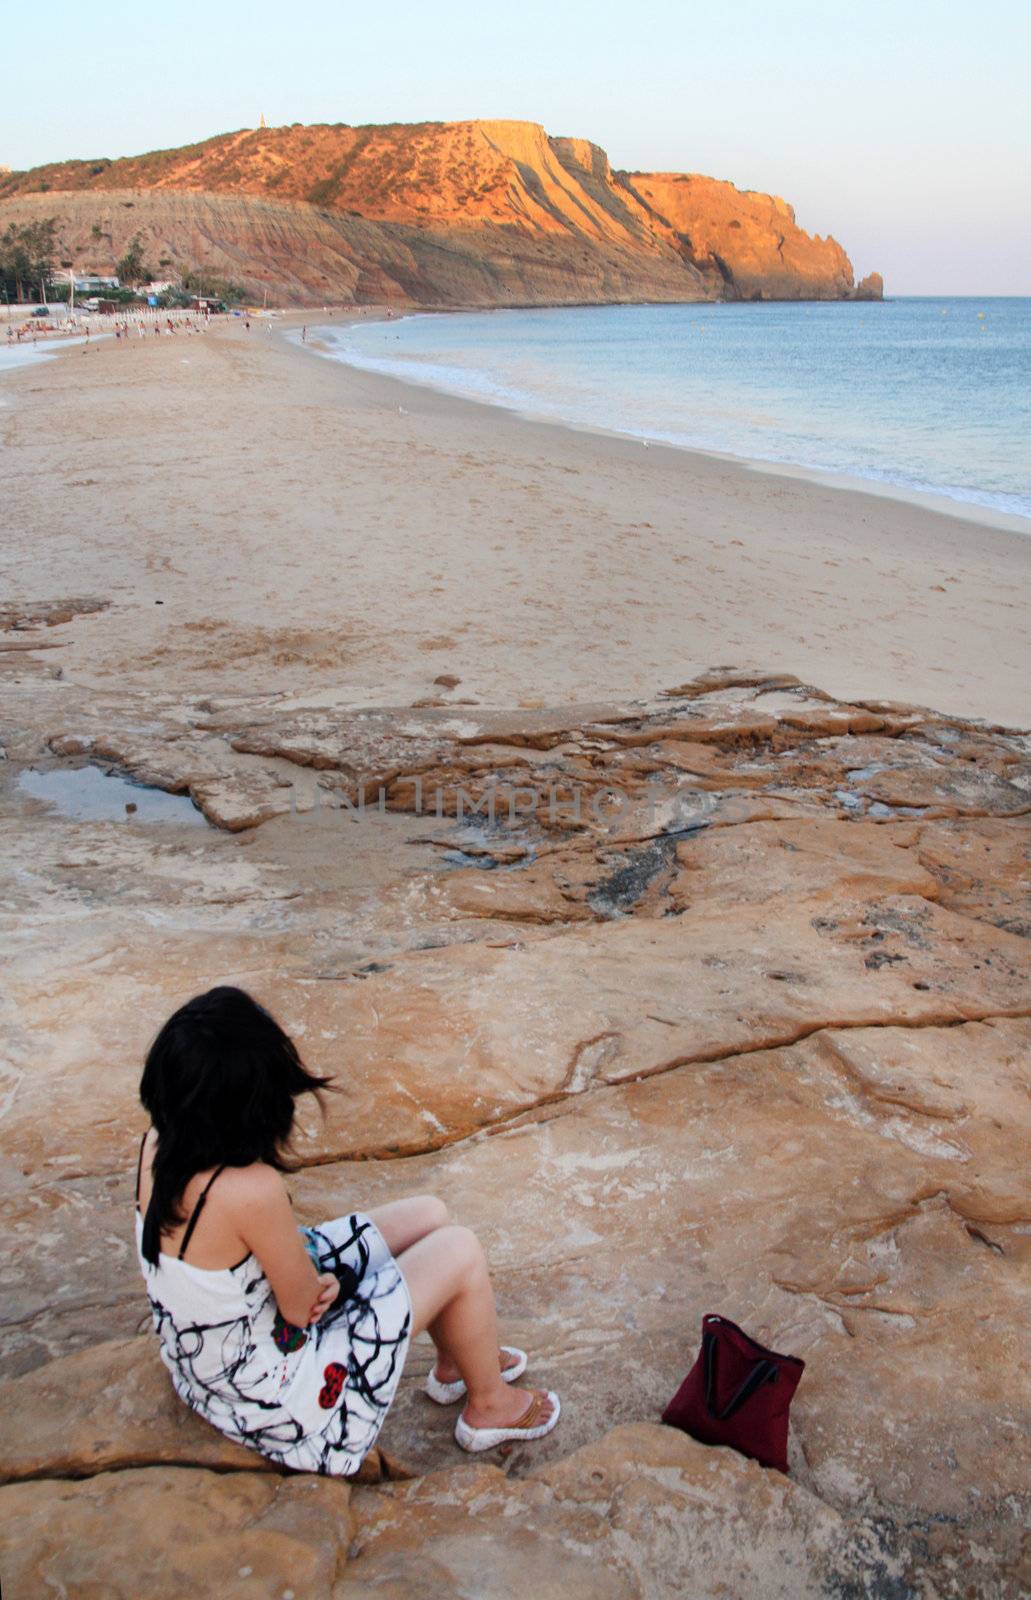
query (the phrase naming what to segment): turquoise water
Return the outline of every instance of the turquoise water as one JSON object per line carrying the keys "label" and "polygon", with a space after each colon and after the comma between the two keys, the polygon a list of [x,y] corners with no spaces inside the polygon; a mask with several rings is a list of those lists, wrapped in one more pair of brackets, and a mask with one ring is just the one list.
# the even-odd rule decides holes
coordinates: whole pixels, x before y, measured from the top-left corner
{"label": "turquoise water", "polygon": [[871,303],[710,305],[552,309],[418,315],[391,321],[317,330],[334,356],[349,363],[539,416],[747,458],[829,471],[908,490],[930,491],[969,504],[1031,518],[1031,299],[911,299]]}

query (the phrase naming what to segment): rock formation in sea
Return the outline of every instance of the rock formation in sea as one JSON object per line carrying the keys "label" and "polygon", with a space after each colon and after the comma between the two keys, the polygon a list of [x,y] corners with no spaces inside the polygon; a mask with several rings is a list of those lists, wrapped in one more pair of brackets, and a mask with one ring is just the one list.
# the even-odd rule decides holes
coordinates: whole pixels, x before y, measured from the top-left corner
{"label": "rock formation in sea", "polygon": [[250,294],[304,304],[394,303],[436,306],[760,299],[880,298],[874,274],[856,288],[851,263],[838,242],[803,233],[785,201],[696,175],[613,172],[605,152],[587,140],[549,137],[540,125],[515,120],[355,127],[299,124],[220,135],[196,145],[117,160],[69,161],[0,176],[0,227],[53,217],[57,220],[62,256],[89,270],[110,270],[137,235],[150,262],[234,279]]}
{"label": "rock formation in sea", "polygon": [[[899,703],[842,703],[793,679],[723,668],[637,703],[490,711],[462,703],[452,682],[418,708],[356,710],[299,700],[79,687],[55,676],[47,650],[102,600],[85,596],[0,617],[7,873],[0,917],[7,962],[1,1022],[9,1085],[2,1130],[6,1276],[0,1346],[0,1502],[5,1600],[54,1592],[176,1600],[187,1588],[229,1596],[292,1591],[308,1600],[459,1594],[661,1600],[668,1596],[1015,1597],[1026,1590],[1031,1406],[1027,1382],[1031,997],[1027,871],[1031,778],[1028,735]],[[546,1442],[474,1463],[452,1446],[449,1419],[416,1388],[429,1356],[423,1344],[360,1483],[284,1477],[189,1414],[172,1396],[151,1335],[130,1239],[139,1060],[158,1020],[214,978],[244,983],[283,1016],[312,1064],[346,1089],[305,1121],[293,1191],[301,1220],[431,1189],[484,1235],[496,1272],[506,1335],[531,1351],[531,1377],[562,1391],[563,1423]],[[705,1311],[719,1311],[808,1364],[793,1410],[789,1478],[661,1427],[656,1419],[694,1357]],[[73,785],[83,762],[192,798],[213,826],[69,821],[16,787],[28,765]]]}

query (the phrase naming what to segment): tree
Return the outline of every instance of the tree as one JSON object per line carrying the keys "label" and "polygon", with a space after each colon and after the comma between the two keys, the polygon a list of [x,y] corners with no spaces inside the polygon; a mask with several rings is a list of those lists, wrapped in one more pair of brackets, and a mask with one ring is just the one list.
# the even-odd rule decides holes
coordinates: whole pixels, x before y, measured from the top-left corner
{"label": "tree", "polygon": [[19,227],[12,222],[0,237],[0,278],[5,296],[17,300],[28,298],[37,287],[43,296],[52,283],[56,241],[56,218],[51,218]]}
{"label": "tree", "polygon": [[183,291],[191,295],[204,295],[210,298],[224,301],[228,304],[242,302],[246,297],[246,291],[244,287],[231,280],[217,276],[207,271],[184,269],[181,274],[181,283]]}
{"label": "tree", "polygon": [[141,236],[137,232],[130,242],[124,255],[117,264],[116,271],[121,283],[128,286],[134,286],[143,282],[149,282],[153,276],[152,270],[144,264],[144,249]]}

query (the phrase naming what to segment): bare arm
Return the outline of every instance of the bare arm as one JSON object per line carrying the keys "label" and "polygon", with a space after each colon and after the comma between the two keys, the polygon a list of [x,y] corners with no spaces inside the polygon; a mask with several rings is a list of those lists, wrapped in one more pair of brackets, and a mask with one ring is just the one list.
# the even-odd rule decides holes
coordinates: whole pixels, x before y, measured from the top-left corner
{"label": "bare arm", "polygon": [[241,1175],[246,1181],[237,1183],[234,1198],[239,1208],[238,1226],[242,1240],[254,1254],[268,1279],[281,1314],[285,1320],[297,1326],[305,1326],[317,1320],[335,1300],[339,1291],[338,1280],[331,1274],[318,1274],[303,1245],[284,1184],[278,1173],[263,1165],[258,1165]]}

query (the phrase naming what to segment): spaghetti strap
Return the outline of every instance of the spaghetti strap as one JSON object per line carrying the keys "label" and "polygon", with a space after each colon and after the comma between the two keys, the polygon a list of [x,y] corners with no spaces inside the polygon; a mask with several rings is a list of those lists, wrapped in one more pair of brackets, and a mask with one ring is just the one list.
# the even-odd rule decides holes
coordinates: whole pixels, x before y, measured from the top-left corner
{"label": "spaghetti strap", "polygon": [[183,1260],[187,1248],[211,1187],[215,1181],[225,1169],[225,1164],[217,1168],[203,1189],[194,1207],[188,1222],[178,1253],[178,1259]]}
{"label": "spaghetti strap", "polygon": [[135,1202],[137,1209],[139,1209],[141,1177],[142,1175],[142,1163],[147,1139],[150,1129],[143,1136],[140,1146],[137,1168],[135,1190]]}

